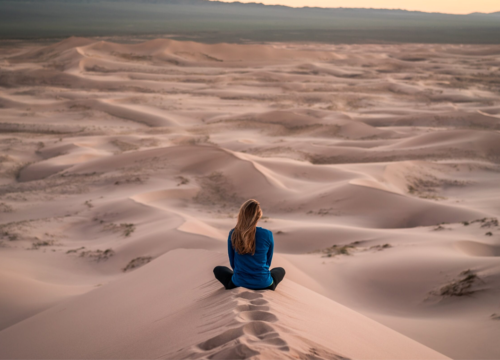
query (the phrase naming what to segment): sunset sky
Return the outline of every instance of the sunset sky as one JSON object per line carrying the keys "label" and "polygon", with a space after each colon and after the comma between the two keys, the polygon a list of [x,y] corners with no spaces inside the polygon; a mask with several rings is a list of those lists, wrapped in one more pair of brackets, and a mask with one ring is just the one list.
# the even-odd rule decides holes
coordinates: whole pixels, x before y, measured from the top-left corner
{"label": "sunset sky", "polygon": [[[495,12],[500,11],[500,0],[407,0],[403,1],[399,0],[252,0],[238,0],[242,2],[260,2],[266,4],[277,4],[298,7],[308,6],[329,7],[347,7],[399,9],[424,11],[429,12],[438,12],[458,14],[467,14],[473,12]],[[230,2],[234,0],[221,0]]]}

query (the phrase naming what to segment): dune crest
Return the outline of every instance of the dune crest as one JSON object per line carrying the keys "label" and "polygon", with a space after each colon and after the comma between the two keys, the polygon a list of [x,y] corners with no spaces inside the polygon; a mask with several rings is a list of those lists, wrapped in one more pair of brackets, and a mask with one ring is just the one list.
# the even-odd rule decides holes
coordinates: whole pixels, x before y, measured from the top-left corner
{"label": "dune crest", "polygon": [[[287,279],[281,286],[280,291],[255,291],[239,288],[227,292],[212,278],[211,267],[225,258],[220,254],[208,251],[179,249],[168,253],[126,277],[107,286],[61,304],[0,332],[0,343],[4,357],[40,357],[61,358],[74,357],[78,354],[85,357],[125,357],[190,359],[197,358],[261,358],[348,359],[352,358],[409,359],[446,359],[446,357],[367,318]],[[31,339],[30,347],[24,347],[14,340],[22,333]],[[37,331],[51,322],[51,332]],[[121,332],[109,331],[117,324],[123,325]],[[190,262],[195,262],[201,272],[191,270]],[[177,276],[166,278],[163,274],[176,272]],[[123,317],[123,311],[133,311],[129,317]],[[70,326],[77,321],[78,327]],[[56,346],[61,341],[65,346]]]}

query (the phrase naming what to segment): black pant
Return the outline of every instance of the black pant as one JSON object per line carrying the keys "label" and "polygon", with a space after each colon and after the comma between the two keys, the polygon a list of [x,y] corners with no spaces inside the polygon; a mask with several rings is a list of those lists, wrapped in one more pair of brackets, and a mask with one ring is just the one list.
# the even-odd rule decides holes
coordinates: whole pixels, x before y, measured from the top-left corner
{"label": "black pant", "polygon": [[[232,270],[225,266],[216,266],[213,271],[216,278],[218,280],[223,284],[226,290],[232,289],[237,287],[231,280],[233,274]],[[285,275],[285,271],[282,267],[278,267],[270,270],[271,275],[273,279],[273,284],[266,288],[260,289],[252,289],[255,290],[265,290],[269,289],[274,291],[279,283],[282,281]]]}

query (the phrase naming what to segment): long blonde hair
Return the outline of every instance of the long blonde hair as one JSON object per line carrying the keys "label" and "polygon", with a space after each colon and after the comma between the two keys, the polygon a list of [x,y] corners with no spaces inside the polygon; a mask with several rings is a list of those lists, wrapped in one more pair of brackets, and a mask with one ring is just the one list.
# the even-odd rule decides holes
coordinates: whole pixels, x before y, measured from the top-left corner
{"label": "long blonde hair", "polygon": [[256,226],[258,221],[262,216],[262,211],[259,202],[251,198],[241,205],[238,216],[238,220],[231,237],[231,242],[233,247],[238,254],[255,254],[255,242]]}

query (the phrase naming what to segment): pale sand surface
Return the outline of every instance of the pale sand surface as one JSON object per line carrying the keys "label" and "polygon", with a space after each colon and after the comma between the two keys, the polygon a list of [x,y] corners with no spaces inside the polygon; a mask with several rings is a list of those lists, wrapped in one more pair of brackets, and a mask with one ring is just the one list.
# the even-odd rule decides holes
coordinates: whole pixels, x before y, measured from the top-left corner
{"label": "pale sand surface", "polygon": [[[0,52],[0,358],[235,358],[428,359],[435,358],[500,359],[500,230],[497,218],[500,214],[500,46],[439,45],[313,45],[309,44],[209,45],[160,39],[131,45],[72,37],[54,45],[2,42]],[[228,265],[226,240],[242,200],[258,198],[265,212],[259,225],[273,231],[276,245],[273,266],[284,266],[288,273],[276,291],[223,290],[212,274],[214,265]]]}

